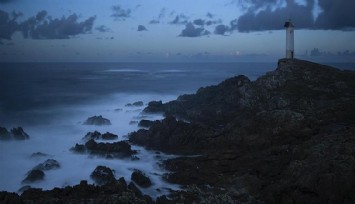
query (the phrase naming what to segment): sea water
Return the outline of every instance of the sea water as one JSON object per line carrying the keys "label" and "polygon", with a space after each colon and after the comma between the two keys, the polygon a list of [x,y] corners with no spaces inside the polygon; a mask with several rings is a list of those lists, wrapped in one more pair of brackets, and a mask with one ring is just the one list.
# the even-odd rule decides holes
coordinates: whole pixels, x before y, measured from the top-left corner
{"label": "sea water", "polygon": [[[106,166],[114,170],[116,179],[123,177],[129,182],[132,171],[138,169],[144,172],[152,181],[152,187],[140,190],[154,197],[167,193],[169,189],[178,189],[179,186],[167,183],[162,179],[162,175],[168,172],[159,165],[164,159],[176,157],[149,150],[133,145],[131,149],[138,150],[137,156],[140,160],[122,159],[108,159],[82,154],[76,154],[69,150],[77,144],[83,144],[82,138],[89,132],[98,131],[102,133],[109,132],[119,135],[119,140],[126,140],[129,133],[139,129],[137,124],[141,119],[156,120],[162,119],[162,115],[145,115],[142,111],[149,101],[158,100],[165,102],[176,99],[180,94],[195,93],[199,87],[217,84],[227,78],[242,74],[253,80],[276,67],[276,63],[151,63],[147,64],[141,63],[1,63],[0,68],[0,126],[9,129],[20,126],[30,135],[30,139],[23,141],[0,141],[0,190],[16,192],[24,185],[20,183],[32,168],[50,158],[56,160],[61,164],[59,169],[45,171],[45,177],[43,181],[31,183],[32,187],[47,189],[77,184],[82,180],[86,180],[90,183],[95,183],[89,176],[98,165]],[[111,121],[112,125],[104,126],[82,125],[86,118],[101,115]],[[141,107],[129,106],[125,104],[141,101],[146,105]],[[38,157],[30,157],[35,152],[44,153],[48,156]]]}

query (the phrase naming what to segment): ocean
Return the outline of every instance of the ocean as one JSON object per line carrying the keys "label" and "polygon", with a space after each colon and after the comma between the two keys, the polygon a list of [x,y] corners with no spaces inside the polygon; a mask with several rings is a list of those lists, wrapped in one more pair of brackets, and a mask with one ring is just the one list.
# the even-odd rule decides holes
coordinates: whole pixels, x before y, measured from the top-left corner
{"label": "ocean", "polygon": [[[167,193],[169,189],[178,189],[179,186],[166,183],[161,176],[167,172],[159,165],[163,159],[175,157],[177,155],[167,155],[147,150],[138,146],[132,146],[138,153],[139,160],[121,159],[106,159],[98,157],[73,153],[69,150],[77,143],[83,144],[82,138],[89,132],[98,131],[102,133],[109,132],[119,135],[119,140],[126,140],[129,133],[139,129],[137,122],[142,119],[157,120],[164,116],[145,114],[141,112],[149,101],[158,100],[165,102],[176,99],[179,95],[194,93],[201,87],[215,85],[228,78],[237,75],[244,75],[253,80],[267,72],[273,70],[277,67],[276,63],[0,63],[0,126],[9,129],[20,126],[30,135],[30,140],[18,141],[0,141],[0,190],[16,192],[22,187],[21,181],[25,178],[28,171],[49,158],[57,160],[62,166],[58,169],[46,171],[45,180],[29,184],[33,187],[47,189],[77,184],[82,180],[86,180],[90,183],[95,183],[90,177],[91,172],[99,165],[103,165],[115,170],[116,179],[123,177],[129,182],[132,171],[138,169],[146,173],[152,181],[153,186],[141,191],[154,197]],[[96,115],[101,115],[111,121],[112,125],[108,126],[98,126],[82,125],[87,118]],[[355,69],[355,64],[330,64],[342,69]],[[129,106],[125,104],[142,101],[145,105],[141,107]],[[32,158],[31,154],[41,152],[48,156]]]}

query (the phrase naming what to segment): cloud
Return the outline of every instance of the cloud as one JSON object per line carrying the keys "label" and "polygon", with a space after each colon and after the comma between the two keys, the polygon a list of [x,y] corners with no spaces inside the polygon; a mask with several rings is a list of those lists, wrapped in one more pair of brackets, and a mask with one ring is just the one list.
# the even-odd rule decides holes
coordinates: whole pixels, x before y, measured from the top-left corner
{"label": "cloud", "polygon": [[70,39],[68,38],[81,34],[89,33],[92,29],[94,21],[96,17],[90,17],[84,21],[78,23],[78,17],[75,13],[67,17],[63,17],[59,19],[47,16],[47,11],[41,11],[34,17],[32,17],[20,24],[20,28],[25,38],[40,39]]}
{"label": "cloud", "polygon": [[203,28],[199,27],[195,27],[193,23],[191,22],[190,22],[185,25],[185,30],[184,28],[179,36],[184,37],[198,37],[210,34],[211,33]]}
{"label": "cloud", "polygon": [[170,24],[174,24],[179,25],[187,24],[188,22],[188,17],[183,14],[179,14],[181,15],[177,15],[174,20],[170,22]]}
{"label": "cloud", "polygon": [[355,1],[343,0],[313,0],[305,1],[301,3],[297,0],[246,0],[243,4],[239,5],[247,11],[241,16],[235,20],[233,22],[232,30],[238,30],[241,32],[276,30],[283,29],[283,25],[284,21],[291,18],[295,25],[299,29],[313,29],[336,30],[354,30],[355,26],[355,15],[353,15],[353,8],[355,8]]}
{"label": "cloud", "polygon": [[17,22],[16,23],[16,18],[21,14],[13,12],[10,14],[4,11],[0,10],[0,40],[2,39],[11,40],[11,36],[19,29],[19,26]]}
{"label": "cloud", "polygon": [[109,32],[110,30],[110,28],[106,27],[108,26],[102,25],[95,28],[95,29],[99,31],[100,32]]}
{"label": "cloud", "polygon": [[225,33],[230,31],[230,28],[228,26],[220,24],[221,25],[216,26],[214,33],[218,35],[225,35]]}
{"label": "cloud", "polygon": [[137,31],[147,31],[147,28],[146,27],[142,25],[138,25]]}
{"label": "cloud", "polygon": [[124,9],[117,5],[118,6],[113,6],[112,8],[114,12],[111,16],[114,17],[115,20],[125,20],[127,18],[131,17],[131,11],[132,13],[131,9]]}
{"label": "cloud", "polygon": [[16,0],[0,0],[0,4],[3,3],[9,3],[14,1]]}

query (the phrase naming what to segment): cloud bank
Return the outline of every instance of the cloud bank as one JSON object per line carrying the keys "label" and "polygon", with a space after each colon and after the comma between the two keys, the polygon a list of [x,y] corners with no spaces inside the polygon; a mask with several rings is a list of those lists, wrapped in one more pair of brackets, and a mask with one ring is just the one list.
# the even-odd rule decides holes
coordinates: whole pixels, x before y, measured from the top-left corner
{"label": "cloud bank", "polygon": [[333,30],[354,30],[355,26],[355,15],[353,15],[353,8],[355,8],[355,1],[345,0],[310,0],[302,4],[295,0],[246,0],[241,6],[247,11],[233,22],[237,25],[231,30],[237,30],[241,32],[276,30],[282,29],[283,22],[288,19],[292,19],[296,27],[300,29],[310,29]]}
{"label": "cloud bank", "polygon": [[11,36],[17,31],[19,31],[23,34],[24,38],[39,39],[68,39],[74,36],[81,34],[85,34],[91,31],[96,17],[93,16],[81,22],[78,21],[78,17],[75,13],[67,17],[57,18],[53,18],[50,16],[48,16],[48,12],[44,10],[37,13],[36,16],[31,17],[21,23],[17,22],[17,18],[23,14],[13,12],[10,14],[6,12],[0,10],[0,40],[2,39],[11,40]]}

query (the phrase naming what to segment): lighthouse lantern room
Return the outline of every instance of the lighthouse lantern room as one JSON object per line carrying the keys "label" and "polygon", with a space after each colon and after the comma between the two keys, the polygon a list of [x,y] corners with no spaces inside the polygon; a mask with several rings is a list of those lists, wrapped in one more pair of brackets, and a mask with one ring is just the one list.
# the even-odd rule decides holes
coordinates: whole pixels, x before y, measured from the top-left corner
{"label": "lighthouse lantern room", "polygon": [[285,22],[284,26],[286,29],[286,58],[289,59],[293,59],[294,57],[294,26],[290,19],[289,21],[288,21]]}

